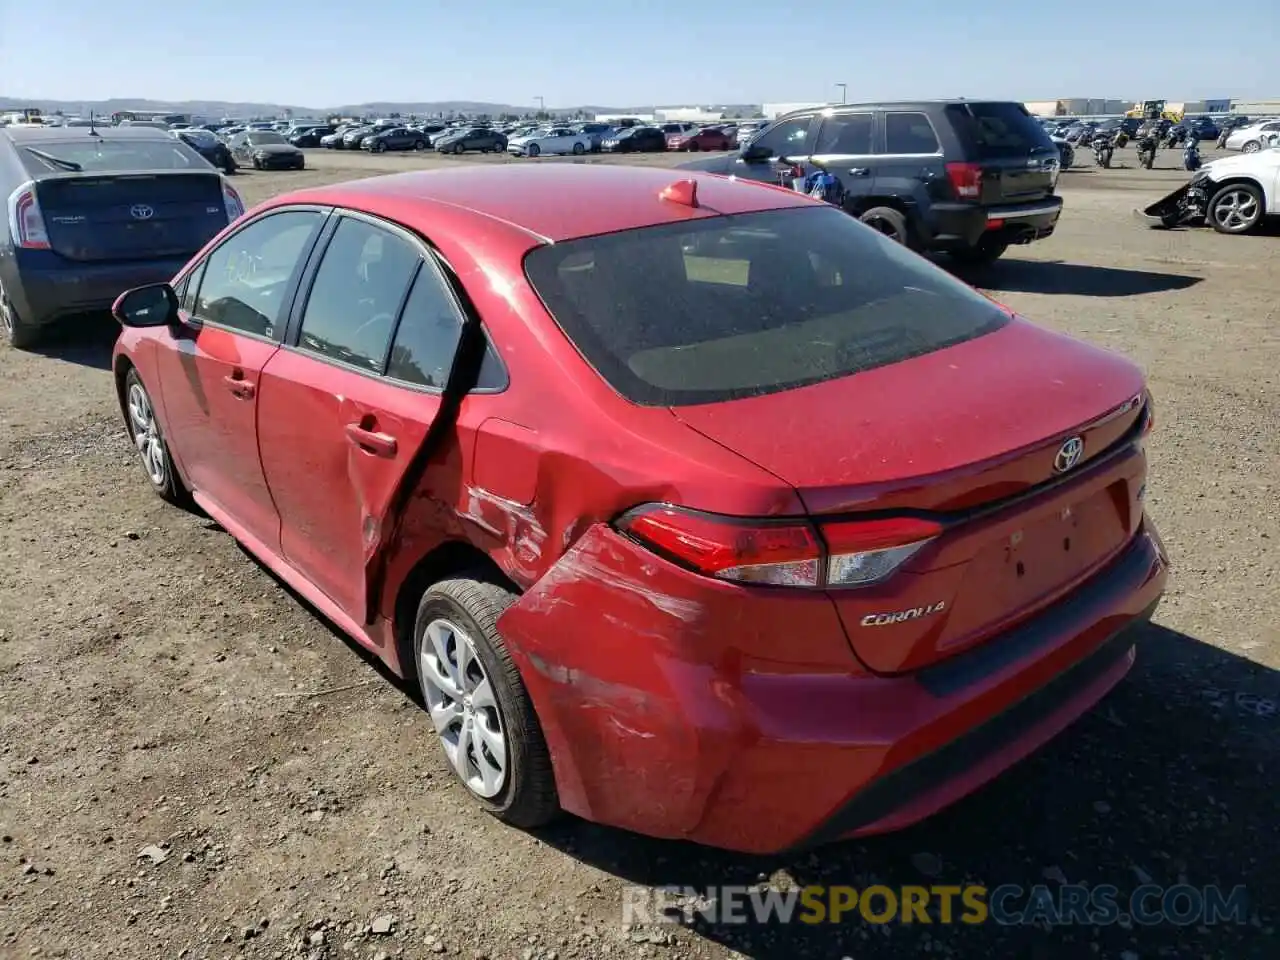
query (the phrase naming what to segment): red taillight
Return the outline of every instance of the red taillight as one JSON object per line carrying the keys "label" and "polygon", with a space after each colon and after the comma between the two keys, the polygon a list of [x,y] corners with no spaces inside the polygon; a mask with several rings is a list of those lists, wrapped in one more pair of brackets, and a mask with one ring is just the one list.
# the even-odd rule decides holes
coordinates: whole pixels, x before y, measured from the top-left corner
{"label": "red taillight", "polygon": [[838,587],[863,586],[881,581],[894,572],[943,530],[937,522],[913,518],[845,521],[818,525],[799,519],[778,520],[734,518],[696,512],[665,504],[648,504],[630,511],[619,520],[618,527],[648,548],[698,572],[724,580],[748,583],[808,587]]}
{"label": "red taillight", "polygon": [[946,171],[957,197],[961,199],[979,199],[981,192],[982,167],[978,164],[965,162],[952,162],[945,165]]}
{"label": "red taillight", "polygon": [[994,230],[1003,228],[1006,222],[1002,219],[988,219],[986,226],[986,230]]}
{"label": "red taillight", "polygon": [[11,194],[8,200],[8,213],[9,227],[15,245],[20,248],[46,250],[51,248],[43,217],[38,204],[35,185],[29,182],[21,186]]}
{"label": "red taillight", "polygon": [[650,548],[701,573],[727,580],[780,585],[818,586],[822,550],[813,528],[805,521],[758,521],[716,516],[685,510],[665,504],[647,504],[626,514],[617,524],[621,529]]}
{"label": "red taillight", "polygon": [[245,213],[245,206],[238,192],[228,183],[224,179],[222,187],[224,206],[229,223],[233,222]]}
{"label": "red taillight", "polygon": [[942,533],[942,525],[934,521],[907,517],[863,520],[825,524],[821,527],[829,552],[826,568],[826,582],[832,586],[861,586],[881,581],[898,569],[930,541]]}

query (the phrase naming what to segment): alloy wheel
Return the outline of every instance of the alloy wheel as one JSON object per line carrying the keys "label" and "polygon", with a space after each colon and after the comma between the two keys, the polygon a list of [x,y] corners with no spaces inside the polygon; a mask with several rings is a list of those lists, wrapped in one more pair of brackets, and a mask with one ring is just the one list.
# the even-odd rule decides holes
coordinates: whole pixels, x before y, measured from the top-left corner
{"label": "alloy wheel", "polygon": [[1256,197],[1244,189],[1229,189],[1222,192],[1215,198],[1212,213],[1213,219],[1226,230],[1234,232],[1246,230],[1256,221],[1258,213],[1258,203]]}
{"label": "alloy wheel", "polygon": [[168,469],[164,448],[150,399],[140,382],[132,382],[128,388],[127,402],[133,439],[144,467],[153,484],[163,488],[168,481]]}
{"label": "alloy wheel", "polygon": [[493,688],[471,637],[455,623],[438,617],[426,626],[418,664],[428,710],[449,762],[469,789],[479,797],[490,799],[498,795],[506,784],[509,759],[504,727]]}

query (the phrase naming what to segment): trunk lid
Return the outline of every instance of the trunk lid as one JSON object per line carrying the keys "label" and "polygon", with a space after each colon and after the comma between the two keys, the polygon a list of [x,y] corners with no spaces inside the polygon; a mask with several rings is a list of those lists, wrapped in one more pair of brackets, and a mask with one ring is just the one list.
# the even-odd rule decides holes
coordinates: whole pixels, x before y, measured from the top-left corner
{"label": "trunk lid", "polygon": [[1051,195],[1055,189],[1061,154],[1045,130],[1018,104],[1011,102],[976,103],[948,105],[946,112],[963,146],[966,159],[981,168],[979,201],[985,205],[994,205],[1031,202]]}
{"label": "trunk lid", "polygon": [[210,172],[162,172],[131,174],[71,174],[46,177],[38,182],[37,191],[52,249],[66,258],[82,261],[157,259],[192,255],[228,223],[220,175]]}
{"label": "trunk lid", "polygon": [[[991,334],[910,360],[780,394],[671,410],[684,423],[760,465],[793,486],[819,523],[872,511],[924,511],[943,520],[947,529],[882,585],[830,591],[856,655],[871,669],[889,674],[915,669],[967,649],[1053,601],[1117,554],[1137,528],[1146,463],[1140,452],[1093,461],[1137,427],[1144,385],[1140,372],[1124,358],[1017,320]],[[1079,437],[1084,450],[1075,466],[1062,473],[1054,468],[1065,441]],[[894,620],[893,614],[916,610],[922,613]]]}

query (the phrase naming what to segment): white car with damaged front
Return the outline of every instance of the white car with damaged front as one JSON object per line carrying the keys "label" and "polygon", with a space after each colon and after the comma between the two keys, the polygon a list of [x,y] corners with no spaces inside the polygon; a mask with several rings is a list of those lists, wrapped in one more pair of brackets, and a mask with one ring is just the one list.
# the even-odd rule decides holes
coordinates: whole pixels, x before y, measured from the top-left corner
{"label": "white car with damaged front", "polygon": [[554,127],[537,131],[532,134],[512,139],[508,144],[508,152],[517,156],[537,157],[544,154],[551,155],[582,155],[592,150],[592,139],[590,135],[577,132],[567,127]]}

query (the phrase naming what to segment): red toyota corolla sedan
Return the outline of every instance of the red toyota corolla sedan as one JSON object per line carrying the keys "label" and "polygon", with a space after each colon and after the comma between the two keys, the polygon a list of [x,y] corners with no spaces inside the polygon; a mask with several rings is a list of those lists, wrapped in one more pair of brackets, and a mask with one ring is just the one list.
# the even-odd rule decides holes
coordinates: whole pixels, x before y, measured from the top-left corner
{"label": "red toyota corolla sedan", "polygon": [[121,408],[151,484],[168,501],[192,500],[348,634],[418,684],[446,759],[477,800],[508,823],[534,827],[562,810],[643,833],[762,853],[903,827],[970,792],[1063,729],[1123,677],[1134,659],[1134,626],[1154,609],[1166,581],[1166,554],[1142,507],[1151,404],[1140,373],[1128,360],[1032,325],[833,207],[776,187],[656,169],[552,165],[414,172],[284,195],[250,212],[221,233],[172,282],[123,295],[114,370]]}

